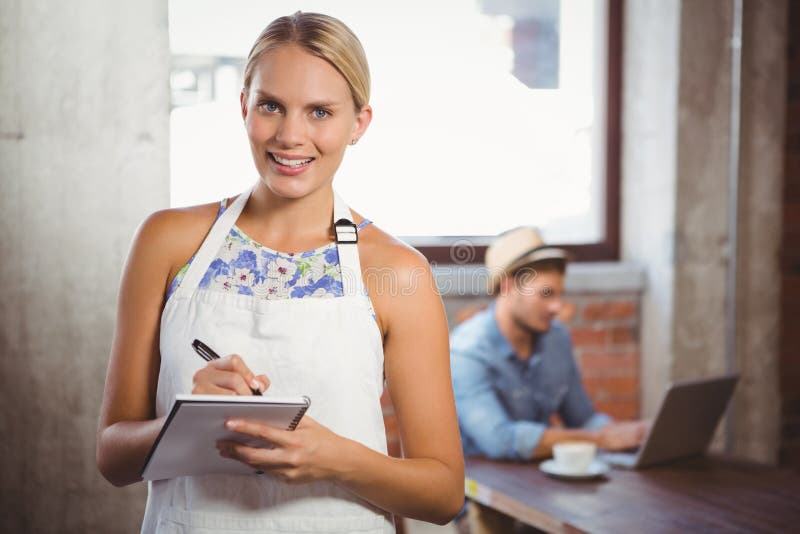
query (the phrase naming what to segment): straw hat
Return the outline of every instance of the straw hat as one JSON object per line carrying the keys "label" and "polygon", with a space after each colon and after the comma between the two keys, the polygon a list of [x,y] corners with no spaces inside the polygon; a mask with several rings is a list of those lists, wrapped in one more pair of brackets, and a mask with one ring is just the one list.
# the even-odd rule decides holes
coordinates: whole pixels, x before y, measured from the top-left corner
{"label": "straw hat", "polygon": [[499,235],[487,249],[485,257],[485,262],[489,276],[488,287],[490,293],[495,293],[503,276],[510,275],[520,268],[543,260],[556,259],[562,260],[566,263],[570,258],[570,254],[565,250],[545,245],[538,231],[531,227],[518,227]]}

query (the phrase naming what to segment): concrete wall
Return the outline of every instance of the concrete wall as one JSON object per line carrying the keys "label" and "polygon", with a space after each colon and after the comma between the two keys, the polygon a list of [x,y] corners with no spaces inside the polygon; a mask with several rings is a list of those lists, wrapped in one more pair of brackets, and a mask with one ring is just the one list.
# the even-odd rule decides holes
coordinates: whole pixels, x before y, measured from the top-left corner
{"label": "concrete wall", "polygon": [[115,315],[115,304],[121,270],[134,229],[149,212],[168,205],[168,170],[169,56],[166,1],[152,0],[130,3],[90,1],[3,0],[0,4],[0,251],[0,285],[5,293],[0,301],[0,403],[0,459],[0,532],[137,532],[143,510],[144,486],[117,490],[100,477],[94,461],[96,427]]}

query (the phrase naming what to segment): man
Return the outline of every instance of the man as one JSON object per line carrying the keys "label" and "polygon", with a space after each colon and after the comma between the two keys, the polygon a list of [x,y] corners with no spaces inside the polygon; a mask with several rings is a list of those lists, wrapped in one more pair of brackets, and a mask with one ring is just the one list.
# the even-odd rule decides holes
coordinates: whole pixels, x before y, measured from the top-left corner
{"label": "man", "polygon": [[[500,235],[487,250],[486,257],[490,292],[497,295],[489,308],[475,315],[454,329],[451,335],[451,365],[458,416],[465,455],[482,455],[495,459],[528,460],[550,456],[554,443],[567,440],[588,440],[607,450],[620,450],[640,445],[647,427],[641,422],[614,423],[607,415],[596,412],[582,384],[567,329],[555,319],[561,307],[568,252],[545,245],[535,228],[519,227]],[[513,531],[507,517],[470,503],[470,522],[473,532]],[[549,422],[555,413],[565,427],[552,427]]]}

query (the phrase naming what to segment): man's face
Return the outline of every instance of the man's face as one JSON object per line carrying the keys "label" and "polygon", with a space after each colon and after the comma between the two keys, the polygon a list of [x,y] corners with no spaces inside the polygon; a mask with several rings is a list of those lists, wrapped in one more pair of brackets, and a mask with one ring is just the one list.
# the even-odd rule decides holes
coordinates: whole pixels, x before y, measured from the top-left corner
{"label": "man's face", "polygon": [[552,269],[544,270],[536,270],[532,268],[527,268],[514,277],[506,280],[509,302],[509,310],[515,323],[522,329],[537,333],[543,333],[549,330],[553,320],[561,309],[564,286],[564,275],[557,270]]}

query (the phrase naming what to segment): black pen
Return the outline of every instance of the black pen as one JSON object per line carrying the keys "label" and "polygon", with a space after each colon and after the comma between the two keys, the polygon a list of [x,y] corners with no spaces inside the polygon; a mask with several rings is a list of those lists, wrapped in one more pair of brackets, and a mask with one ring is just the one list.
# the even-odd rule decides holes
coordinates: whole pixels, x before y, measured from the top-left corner
{"label": "black pen", "polygon": [[[220,356],[204,343],[197,339],[192,342],[192,346],[197,353],[207,362],[220,358]],[[261,396],[262,394],[259,389],[250,388],[253,395]]]}

